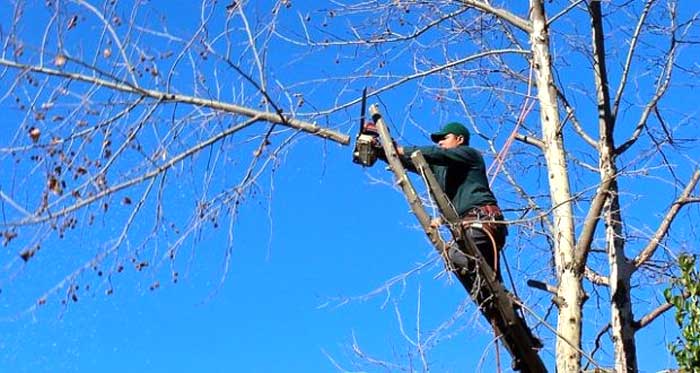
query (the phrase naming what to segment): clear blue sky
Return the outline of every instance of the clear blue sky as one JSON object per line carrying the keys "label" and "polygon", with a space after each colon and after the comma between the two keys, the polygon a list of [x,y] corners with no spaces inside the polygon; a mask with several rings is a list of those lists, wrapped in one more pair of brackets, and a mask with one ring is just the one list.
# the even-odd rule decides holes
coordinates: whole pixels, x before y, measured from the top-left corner
{"label": "clear blue sky", "polygon": [[[108,278],[89,271],[80,278],[77,303],[62,289],[36,311],[25,313],[39,297],[113,241],[122,226],[113,224],[127,214],[115,204],[107,217],[60,240],[50,237],[27,266],[20,263],[16,251],[4,250],[0,254],[0,372],[280,372],[395,371],[399,368],[356,365],[359,349],[368,357],[421,370],[422,363],[412,342],[432,338],[436,343],[427,356],[432,372],[494,372],[497,359],[491,331],[465,296],[463,288],[443,275],[434,254],[401,194],[374,179],[392,180],[380,165],[369,171],[350,163],[352,149],[309,136],[300,136],[283,156],[271,182],[269,172],[263,173],[259,194],[247,200],[237,216],[230,267],[224,278],[228,228],[211,229],[183,247],[177,259],[178,281],[173,283],[168,265],[151,266],[138,273],[132,265]],[[303,49],[275,38],[270,49],[268,79],[272,86],[276,78],[293,92],[302,90],[309,103],[299,111],[309,112],[314,104],[324,109],[357,96],[363,81],[340,82],[326,81],[295,87],[293,83],[337,74],[352,75],[377,62],[377,55],[347,47],[337,51],[314,50],[309,56]],[[411,123],[415,120],[430,130],[454,116],[428,100],[414,100],[418,81],[380,95],[381,102],[394,131],[415,144],[427,140]],[[533,275],[548,276],[547,259],[539,250],[505,250],[520,293],[540,316],[545,316],[551,304],[549,295],[526,289],[523,281]],[[637,333],[641,370],[648,372],[674,366],[665,346],[675,334],[671,318],[656,321],[655,328]],[[200,8],[180,2],[152,1],[139,20],[167,15],[168,31],[185,39],[198,23]],[[191,177],[172,177],[167,209],[175,214],[173,221],[186,221],[193,194],[202,191],[198,182],[206,164],[204,157],[194,162]],[[295,1],[290,9],[283,8],[279,23],[280,33],[300,38],[299,19],[310,13],[319,34],[348,32],[324,12],[314,12]],[[44,28],[33,29],[29,20],[42,25],[51,15],[40,1],[29,5],[21,30],[27,41],[27,54],[34,53]],[[77,55],[94,47],[95,21],[82,9],[78,25],[70,36],[70,52]],[[217,172],[212,189],[230,187],[238,175],[236,151],[250,155],[250,145],[235,143],[224,149],[232,160]],[[14,124],[28,122],[8,98],[0,103],[10,135],[0,143],[6,147],[18,132]],[[236,79],[229,87],[227,79],[238,75],[221,65],[217,71],[225,85],[221,97],[235,101],[235,95],[254,90]],[[587,304],[584,341],[588,352],[606,314],[597,315],[592,304]],[[342,130],[354,136],[358,104],[331,117]],[[139,251],[156,263],[175,236],[162,231],[163,239]],[[0,186],[5,191],[24,177],[7,167],[13,160],[3,153]],[[252,25],[269,16],[269,2],[259,1],[245,5]],[[540,326],[537,331],[547,345],[541,355],[553,370],[554,335]],[[375,85],[387,82],[411,69],[397,62],[384,78],[376,78]],[[180,92],[191,94],[192,76],[177,73],[174,83]],[[0,24],[5,34],[10,28],[11,4],[0,4]],[[381,291],[375,291],[393,278],[424,264],[421,270]],[[500,346],[501,365],[507,371],[510,363],[507,352]],[[665,206],[668,201],[652,196],[645,206]],[[511,238],[512,244],[528,248],[529,237]],[[151,229],[151,219],[133,229],[140,235]],[[399,62],[411,56],[395,50],[388,53]],[[71,2],[64,14],[67,18],[80,8]],[[486,142],[475,135],[473,146],[485,149]],[[201,65],[203,71],[213,72],[212,58]],[[224,18],[223,4],[218,4],[217,26]],[[2,94],[9,89],[10,79],[0,80]],[[136,240],[125,244],[126,253],[141,242]],[[681,111],[685,106],[680,97],[671,96]],[[691,168],[683,167],[678,171],[684,181]],[[339,64],[329,63],[329,56],[341,55]],[[487,108],[488,102],[474,102],[476,110]],[[634,222],[655,227],[642,216]],[[651,292],[640,295],[650,300],[660,295]],[[408,103],[417,106],[404,118]],[[697,128],[683,133],[698,138]],[[459,55],[459,48],[452,46],[449,55]],[[172,111],[158,112],[166,121]],[[495,191],[508,189],[497,181]],[[119,13],[128,19],[129,7]],[[214,89],[214,79],[209,76],[209,88]],[[115,293],[104,295],[111,285]],[[44,188],[41,184],[21,188]],[[536,126],[535,113],[529,125]],[[146,22],[155,28],[162,23]],[[329,21],[327,30],[319,24]]]}

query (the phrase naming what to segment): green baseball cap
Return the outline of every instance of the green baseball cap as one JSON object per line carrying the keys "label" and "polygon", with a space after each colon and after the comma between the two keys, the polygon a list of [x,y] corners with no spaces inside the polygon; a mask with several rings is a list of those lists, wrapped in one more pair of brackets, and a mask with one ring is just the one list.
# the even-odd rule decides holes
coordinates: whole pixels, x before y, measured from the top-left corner
{"label": "green baseball cap", "polygon": [[453,134],[459,136],[463,136],[465,145],[469,144],[470,137],[470,133],[466,127],[462,124],[458,122],[451,122],[447,124],[439,131],[431,134],[431,140],[436,143],[443,139],[447,134]]}

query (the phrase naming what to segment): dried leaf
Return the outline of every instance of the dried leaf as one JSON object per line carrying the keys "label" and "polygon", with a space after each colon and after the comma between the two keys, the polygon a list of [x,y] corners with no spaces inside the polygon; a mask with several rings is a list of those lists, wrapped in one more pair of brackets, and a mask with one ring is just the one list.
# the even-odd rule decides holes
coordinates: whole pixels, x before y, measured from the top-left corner
{"label": "dried leaf", "polygon": [[9,244],[12,239],[16,238],[18,234],[16,232],[12,231],[4,231],[3,234],[4,240],[3,245],[6,246]]}
{"label": "dried leaf", "polygon": [[36,252],[39,248],[39,246],[35,246],[35,247],[27,249],[26,249],[20,253],[20,257],[22,258],[24,262],[26,262],[34,256]]}
{"label": "dried leaf", "polygon": [[61,183],[54,176],[50,176],[48,182],[48,188],[54,193],[58,195],[61,195],[63,191]]}
{"label": "dried leaf", "polygon": [[31,127],[28,133],[31,139],[34,143],[38,142],[39,138],[40,138],[41,132],[38,128],[34,127]]}

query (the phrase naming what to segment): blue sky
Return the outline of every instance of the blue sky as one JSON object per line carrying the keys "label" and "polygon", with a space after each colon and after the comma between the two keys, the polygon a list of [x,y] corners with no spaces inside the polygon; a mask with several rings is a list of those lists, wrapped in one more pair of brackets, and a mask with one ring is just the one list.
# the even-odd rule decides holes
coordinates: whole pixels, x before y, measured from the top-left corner
{"label": "blue sky", "polygon": [[[0,255],[0,372],[264,372],[399,371],[397,364],[420,371],[423,365],[413,343],[431,340],[427,361],[435,372],[495,371],[497,362],[492,333],[465,296],[461,286],[447,278],[401,194],[391,187],[391,177],[380,164],[369,171],[351,163],[351,148],[307,135],[281,131],[273,136],[273,147],[291,141],[262,173],[235,215],[224,209],[218,213],[217,226],[209,224],[186,240],[172,261],[166,253],[192,218],[195,203],[231,189],[238,183],[266,125],[260,122],[188,160],[169,174],[164,194],[164,223],[155,228],[157,205],[151,197],[124,242],[94,270],[90,264],[76,279],[77,289],[60,285],[64,278],[115,243],[131,210],[124,197],[135,201],[148,189],[143,184],[109,198],[109,210],[98,214],[93,225],[81,224],[61,239],[49,229],[27,227]],[[444,35],[427,33],[415,44],[392,44],[382,47],[307,47],[294,44],[304,39],[303,19],[314,39],[348,39],[352,34],[348,25],[377,22],[362,11],[341,17],[330,16],[331,3],[312,10],[311,5],[294,2],[290,8],[281,7],[276,33],[267,44],[262,36],[257,46],[267,46],[265,76],[271,93],[285,109],[353,136],[357,129],[359,104],[317,118],[309,115],[353,100],[365,85],[376,88],[435,63],[469,54],[461,40],[450,40],[443,48],[427,47]],[[504,87],[517,93],[502,98],[477,85],[481,80],[469,78],[469,63],[459,82],[470,93],[468,114],[445,89],[445,76],[414,80],[369,100],[380,104],[394,134],[406,143],[426,143],[426,134],[448,120],[460,119],[487,136],[473,136],[473,146],[485,150],[487,164],[493,160],[489,140],[500,148],[512,127],[525,90],[512,82]],[[630,229],[630,251],[641,244],[676,191],[668,188],[668,175],[647,140],[638,154],[620,161],[631,170],[649,168],[643,187],[635,188],[641,178],[629,177],[620,182],[631,190],[624,197],[625,211],[637,231]],[[139,139],[146,152],[156,151],[160,140],[167,141],[170,156],[240,119],[170,104],[160,106]],[[260,107],[254,88],[217,58],[199,59],[185,54],[172,79],[175,91]],[[505,254],[518,291],[538,315],[556,322],[549,295],[525,287],[525,279],[552,280],[547,249],[535,224],[511,233]],[[99,58],[109,39],[94,16],[74,2],[63,3],[57,25],[65,25],[75,13],[81,15],[72,31],[64,31],[64,52],[77,59],[96,60],[99,67],[125,77],[123,66]],[[120,2],[117,15],[186,40],[198,26],[201,8],[188,2],[153,1],[133,13],[130,3]],[[32,163],[27,157],[44,153],[32,148],[17,160],[6,152],[1,153],[0,189],[33,210],[44,185],[49,163]],[[43,2],[29,1],[17,31],[25,43],[24,61],[36,61],[44,34],[48,41],[45,59],[51,62],[58,49],[53,29],[43,30],[53,13]],[[182,43],[144,32],[129,53],[161,56],[164,51],[175,52],[172,56],[143,61],[138,67],[144,87],[159,88]],[[44,133],[65,136],[72,122],[36,120],[21,110],[11,94],[0,101],[8,131],[0,147],[31,145],[25,134],[29,126],[39,126]],[[665,346],[676,334],[671,318],[657,320],[652,328],[637,333],[640,367],[648,373],[675,365]],[[588,64],[574,53],[561,58],[558,70],[587,130],[595,131],[595,108],[586,91]],[[682,72],[679,87],[664,103],[679,138],[697,139],[696,108],[686,97]],[[510,162],[516,175],[530,191],[546,190],[541,157],[530,147],[515,144]],[[626,134],[650,89],[642,78],[655,75],[652,67],[640,66],[634,93],[625,102],[621,135]],[[256,80],[258,73],[239,18],[234,16],[231,59]],[[149,166],[143,154],[128,148],[109,173],[110,181],[125,180]],[[609,319],[604,305],[590,300],[586,305],[584,349],[591,351],[595,334]],[[273,1],[247,2],[248,23],[263,36]],[[589,27],[575,12],[553,36],[555,50],[586,41],[568,38],[567,31]],[[522,203],[502,177],[493,186],[510,218],[516,218]],[[225,4],[216,4],[207,37],[219,51],[226,50],[225,38],[217,34],[226,22]],[[696,147],[671,157],[680,182],[686,180],[700,157]],[[54,111],[66,117],[91,87],[74,83],[67,86],[76,96],[60,100]],[[696,228],[682,224],[668,251],[696,248]],[[117,122],[112,134],[115,144],[149,111],[147,105]],[[636,293],[640,315],[660,302],[660,291],[639,289]],[[583,167],[576,167],[572,178],[575,190],[585,190],[598,180]],[[578,162],[595,162],[582,142],[569,134],[570,154]],[[55,92],[29,87],[16,95],[38,106]],[[553,368],[554,337],[541,325],[536,332],[546,343],[542,358]],[[68,148],[98,155],[106,135],[96,132],[95,139]],[[42,240],[41,250],[25,265],[18,256],[22,247]],[[129,96],[100,91],[90,96],[93,107]],[[4,36],[11,31],[11,4],[0,5],[0,26]],[[406,32],[421,16],[416,12],[404,14],[406,25],[390,24],[398,32]],[[698,53],[688,45],[680,62],[692,65]],[[13,72],[0,79],[3,96],[14,82]],[[5,202],[2,219],[14,220],[20,215]],[[537,132],[536,111],[527,119],[525,131]],[[518,55],[506,59],[523,72],[527,66]],[[111,116],[127,104],[118,103],[101,114]],[[507,372],[508,353],[500,346],[501,365]],[[623,44],[610,43],[613,56],[620,57]],[[423,50],[426,58],[413,66],[412,55]],[[138,272],[130,258],[150,264]],[[576,205],[576,215],[585,215],[586,201]],[[296,94],[303,94],[305,105],[295,108]],[[160,70],[158,78],[149,77],[146,67]],[[92,210],[76,215],[80,222],[87,221]],[[610,348],[596,356],[609,363]],[[663,37],[648,54],[664,49]],[[607,290],[586,288],[606,299]],[[368,359],[385,361],[389,366],[367,364]],[[604,269],[604,256],[590,260]],[[48,291],[47,304],[34,307]],[[492,71],[487,77],[497,82],[500,75]],[[619,74],[619,64],[612,65],[611,75]],[[698,216],[696,206],[684,217]],[[700,10],[687,6],[683,15]],[[634,282],[641,287],[656,279]],[[192,64],[204,75],[192,74]],[[626,36],[619,31],[613,41]]]}

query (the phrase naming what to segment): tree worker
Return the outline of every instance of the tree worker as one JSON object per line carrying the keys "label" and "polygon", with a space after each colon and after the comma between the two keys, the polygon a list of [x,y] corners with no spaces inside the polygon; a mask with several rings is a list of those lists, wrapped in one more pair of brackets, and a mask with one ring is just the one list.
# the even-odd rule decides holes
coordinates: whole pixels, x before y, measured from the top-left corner
{"label": "tree worker", "polygon": [[[450,122],[437,132],[431,134],[431,140],[438,146],[395,146],[399,157],[406,170],[418,173],[409,156],[416,150],[420,150],[443,191],[447,195],[460,218],[464,233],[470,236],[476,247],[486,262],[496,274],[498,282],[502,282],[499,266],[499,253],[505,243],[507,231],[503,216],[488,182],[484,160],[479,151],[469,146],[470,133],[462,123]],[[447,256],[457,270],[456,274],[476,300],[480,302],[485,317],[491,322],[494,309],[490,294],[483,292],[479,284],[475,262],[459,249],[458,245],[449,245]],[[532,333],[521,313],[515,312],[531,339],[533,348],[541,348],[543,343]],[[387,162],[386,156],[380,144],[376,141],[377,158]],[[431,225],[437,227],[441,222],[437,218]],[[521,307],[513,303],[514,311]]]}
{"label": "tree worker", "polygon": [[[497,200],[489,187],[484,160],[480,152],[469,146],[470,133],[463,124],[456,122],[447,123],[440,131],[431,134],[431,140],[438,146],[397,146],[397,152],[406,169],[413,172],[418,172],[409,157],[415,150],[420,150],[443,190],[452,203],[457,213],[462,219],[461,223],[466,233],[470,235],[477,248],[485,260],[497,274],[500,282],[500,276],[498,254],[505,243],[508,228],[502,223],[503,215],[497,204]],[[470,272],[474,269],[473,262],[461,251],[455,245],[451,245],[448,255],[453,264]],[[378,151],[378,158],[386,161],[386,156],[383,151]],[[470,292],[475,279],[468,275]],[[439,225],[440,221],[433,220],[433,226]]]}

